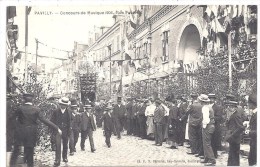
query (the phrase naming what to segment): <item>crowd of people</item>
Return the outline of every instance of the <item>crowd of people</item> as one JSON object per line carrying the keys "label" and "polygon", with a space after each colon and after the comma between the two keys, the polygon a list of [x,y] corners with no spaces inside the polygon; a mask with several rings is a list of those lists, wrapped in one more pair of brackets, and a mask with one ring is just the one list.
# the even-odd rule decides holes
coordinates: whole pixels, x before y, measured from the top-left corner
{"label": "crowd of people", "polygon": [[[190,150],[187,154],[192,155],[201,159],[201,163],[205,163],[206,166],[214,166],[218,157],[218,151],[222,149],[222,144],[223,140],[229,142],[229,153],[227,166],[240,166],[239,160],[240,146],[242,134],[246,134],[250,136],[250,150],[248,158],[249,165],[256,165],[256,152],[257,144],[256,140],[257,118],[256,114],[257,108],[257,95],[254,93],[249,96],[247,105],[252,112],[249,117],[245,112],[243,108],[234,95],[227,95],[224,102],[220,105],[215,94],[191,94],[189,99],[182,96],[175,97],[171,95],[165,99],[161,99],[157,97],[152,97],[148,99],[133,98],[127,97],[124,104],[122,97],[118,97],[116,104],[109,100],[106,103],[103,99],[100,103],[86,102],[84,106],[79,100],[64,97],[56,101],[52,98],[48,99],[53,103],[52,112],[52,116],[49,121],[41,115],[41,109],[33,104],[33,94],[23,94],[24,103],[17,108],[11,117],[16,120],[13,151],[10,162],[11,167],[15,167],[20,151],[20,146],[24,146],[24,160],[29,167],[34,166],[33,153],[36,145],[37,123],[38,119],[44,123],[52,129],[51,137],[52,151],[55,151],[55,159],[54,166],[59,166],[61,161],[61,155],[64,162],[68,162],[68,153],[72,156],[76,153],[76,146],[80,135],[80,149],[85,152],[85,140],[89,138],[90,149],[93,154],[96,150],[93,137],[93,132],[98,128],[103,128],[105,141],[108,148],[112,147],[111,136],[116,135],[118,140],[120,140],[124,131],[127,136],[135,136],[142,140],[153,140],[155,146],[161,147],[164,141],[170,145],[169,149],[176,149],[186,145]],[[222,127],[223,123],[226,128],[225,133]],[[61,153],[61,144],[63,149]]]}

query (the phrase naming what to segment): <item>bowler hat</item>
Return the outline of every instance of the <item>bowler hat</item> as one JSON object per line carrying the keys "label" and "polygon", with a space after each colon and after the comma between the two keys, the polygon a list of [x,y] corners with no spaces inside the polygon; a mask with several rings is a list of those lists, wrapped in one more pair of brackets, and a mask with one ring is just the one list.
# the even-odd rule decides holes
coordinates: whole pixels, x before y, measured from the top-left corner
{"label": "bowler hat", "polygon": [[117,99],[118,102],[121,102],[122,101],[122,97],[120,96],[118,96]]}
{"label": "bowler hat", "polygon": [[155,101],[155,103],[161,104],[162,102],[158,97]]}
{"label": "bowler hat", "polygon": [[253,104],[257,105],[257,94],[255,93],[251,93],[253,94],[249,95],[248,101],[249,103],[253,103]]}
{"label": "bowler hat", "polygon": [[69,99],[66,97],[61,97],[63,98],[59,99],[59,104],[68,105],[69,103]]}
{"label": "bowler hat", "polygon": [[113,107],[111,106],[107,106],[105,109],[105,111],[108,111],[113,109]]}
{"label": "bowler hat", "polygon": [[190,96],[193,98],[197,98],[198,96],[198,94],[192,93]]}
{"label": "bowler hat", "polygon": [[216,97],[216,95],[212,93],[208,94],[208,97],[211,99],[215,99]]}
{"label": "bowler hat", "polygon": [[226,94],[226,100],[235,100],[235,95],[231,94]]}
{"label": "bowler hat", "polygon": [[91,105],[88,104],[83,106],[85,107],[83,108],[87,109],[91,109],[92,108]]}
{"label": "bowler hat", "polygon": [[24,92],[23,97],[32,97],[30,98],[34,97],[34,95],[30,93],[25,93]]}
{"label": "bowler hat", "polygon": [[77,107],[77,103],[76,99],[72,99],[70,100],[71,104],[71,107]]}
{"label": "bowler hat", "polygon": [[230,101],[226,101],[225,104],[225,105],[230,106],[237,106],[238,104],[238,102],[234,100],[228,100]]}
{"label": "bowler hat", "polygon": [[203,94],[201,94],[198,98],[200,101],[205,102],[210,102],[210,100],[207,95]]}

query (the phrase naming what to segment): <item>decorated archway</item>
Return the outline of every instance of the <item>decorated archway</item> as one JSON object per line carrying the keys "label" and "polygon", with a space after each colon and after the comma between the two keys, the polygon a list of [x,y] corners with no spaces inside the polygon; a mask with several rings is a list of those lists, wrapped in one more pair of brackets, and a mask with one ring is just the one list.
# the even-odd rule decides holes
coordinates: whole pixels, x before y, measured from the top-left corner
{"label": "decorated archway", "polygon": [[197,51],[200,47],[201,45],[200,34],[197,28],[194,24],[191,24],[187,26],[186,27],[183,31],[180,40],[178,50],[178,60],[183,60],[183,64],[188,64],[200,62],[199,57]]}

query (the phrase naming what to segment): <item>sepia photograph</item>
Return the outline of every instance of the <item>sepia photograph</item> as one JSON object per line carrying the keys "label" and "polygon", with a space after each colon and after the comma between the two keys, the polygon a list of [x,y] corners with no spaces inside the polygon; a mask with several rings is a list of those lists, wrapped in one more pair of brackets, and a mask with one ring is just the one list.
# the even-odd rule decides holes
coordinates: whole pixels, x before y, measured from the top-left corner
{"label": "sepia photograph", "polygon": [[159,5],[145,4],[105,4],[63,5],[58,3],[54,5],[5,5],[6,19],[4,29],[5,46],[3,47],[5,52],[6,104],[6,131],[5,155],[7,167],[111,166],[257,166],[257,40],[258,4],[228,4],[214,5],[205,3],[201,5],[191,4],[163,4]]}

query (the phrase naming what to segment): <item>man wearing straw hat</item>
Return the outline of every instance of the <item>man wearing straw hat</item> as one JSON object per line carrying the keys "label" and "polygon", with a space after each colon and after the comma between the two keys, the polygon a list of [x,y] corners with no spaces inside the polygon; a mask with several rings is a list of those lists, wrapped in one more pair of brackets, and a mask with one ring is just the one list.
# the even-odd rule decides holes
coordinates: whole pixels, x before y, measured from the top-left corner
{"label": "man wearing straw hat", "polygon": [[214,166],[216,163],[215,157],[212,149],[211,142],[212,134],[214,133],[215,129],[214,122],[215,124],[214,117],[214,112],[210,106],[209,108],[209,104],[210,100],[207,95],[203,94],[201,94],[198,98],[202,106],[202,135],[203,145],[204,155],[205,159],[201,161],[201,163],[205,163],[205,166]]}
{"label": "man wearing straw hat", "polygon": [[93,135],[93,131],[97,130],[96,129],[96,126],[95,126],[93,114],[91,113],[91,109],[92,109],[91,105],[85,105],[84,108],[85,111],[81,114],[81,150],[84,151],[85,151],[85,141],[88,135],[91,149],[91,151],[93,154],[96,150],[94,144]]}
{"label": "man wearing straw hat", "polygon": [[68,162],[67,155],[68,150],[68,146],[69,136],[71,128],[71,112],[70,112],[68,107],[69,103],[69,99],[65,97],[63,97],[58,101],[59,103],[59,107],[55,110],[54,110],[51,121],[58,126],[61,130],[62,131],[62,135],[56,134],[56,146],[55,159],[54,166],[58,166],[60,165],[61,157],[61,143],[63,146],[62,154],[63,162]]}

